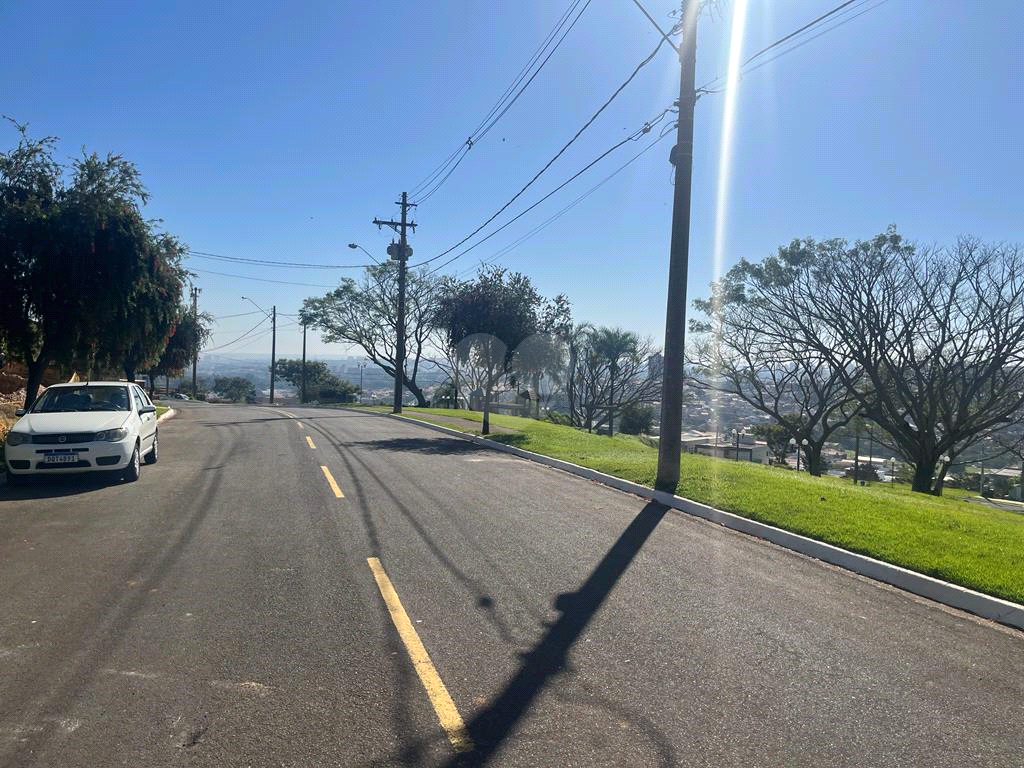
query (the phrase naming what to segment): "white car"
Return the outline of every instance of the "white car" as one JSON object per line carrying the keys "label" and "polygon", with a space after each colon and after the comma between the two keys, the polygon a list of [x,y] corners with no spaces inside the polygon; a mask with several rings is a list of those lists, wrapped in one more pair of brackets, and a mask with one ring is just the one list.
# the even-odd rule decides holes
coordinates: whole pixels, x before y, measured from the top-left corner
{"label": "white car", "polygon": [[141,463],[154,464],[158,458],[158,435],[156,409],[143,389],[134,383],[121,381],[96,381],[52,385],[41,394],[27,411],[20,409],[15,413],[21,417],[7,434],[4,453],[9,484],[15,484],[31,476],[103,471],[120,474],[125,480],[132,481],[139,479]]}

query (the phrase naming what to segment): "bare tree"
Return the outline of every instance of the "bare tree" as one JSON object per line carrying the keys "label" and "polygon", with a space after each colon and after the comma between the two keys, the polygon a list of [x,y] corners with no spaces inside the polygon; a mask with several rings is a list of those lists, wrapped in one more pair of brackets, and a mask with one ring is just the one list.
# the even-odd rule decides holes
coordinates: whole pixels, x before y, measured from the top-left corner
{"label": "bare tree", "polygon": [[965,237],[949,248],[916,248],[891,229],[869,241],[796,241],[759,265],[746,265],[745,296],[782,319],[764,332],[775,342],[789,341],[828,363],[838,373],[866,416],[886,431],[893,445],[914,467],[913,490],[941,495],[944,473],[959,454],[1004,425],[1024,405],[1024,255],[1018,247],[983,244]]}
{"label": "bare tree", "polygon": [[[397,262],[386,263],[367,267],[360,282],[345,277],[337,289],[323,297],[306,299],[299,315],[303,323],[321,331],[323,341],[330,343],[348,343],[360,347],[368,359],[394,379],[396,375],[397,327]],[[414,395],[420,407],[426,407],[426,400],[417,378],[424,353],[430,347],[434,327],[433,322],[439,294],[439,280],[423,270],[407,272],[406,285],[406,339],[405,370],[400,372],[404,387]]]}
{"label": "bare tree", "polygon": [[808,472],[818,476],[823,472],[822,449],[836,431],[846,425],[860,407],[851,390],[849,372],[838,368],[830,360],[811,350],[788,332],[791,322],[770,303],[757,300],[759,293],[772,287],[769,281],[777,274],[773,272],[759,272],[746,262],[741,262],[721,280],[712,284],[711,298],[694,301],[695,308],[704,314],[704,319],[690,322],[695,335],[688,350],[688,366],[693,373],[689,382],[697,388],[733,394],[780,425],[804,453]]}

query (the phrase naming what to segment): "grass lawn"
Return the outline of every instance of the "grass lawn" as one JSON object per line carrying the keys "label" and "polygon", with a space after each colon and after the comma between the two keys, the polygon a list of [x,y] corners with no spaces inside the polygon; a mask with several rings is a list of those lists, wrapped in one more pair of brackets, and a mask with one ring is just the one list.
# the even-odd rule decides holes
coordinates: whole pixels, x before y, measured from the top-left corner
{"label": "grass lawn", "polygon": [[[816,477],[776,467],[683,454],[678,495],[1007,600],[1024,604],[1024,515],[966,501],[963,496],[935,497],[913,493],[907,487],[876,484],[860,487],[840,478]],[[491,423],[518,431],[491,435],[491,439],[584,466],[653,488],[656,475],[657,449],[630,435],[602,436],[527,418],[491,415]],[[405,408],[404,415],[477,434],[482,416],[479,412]]]}

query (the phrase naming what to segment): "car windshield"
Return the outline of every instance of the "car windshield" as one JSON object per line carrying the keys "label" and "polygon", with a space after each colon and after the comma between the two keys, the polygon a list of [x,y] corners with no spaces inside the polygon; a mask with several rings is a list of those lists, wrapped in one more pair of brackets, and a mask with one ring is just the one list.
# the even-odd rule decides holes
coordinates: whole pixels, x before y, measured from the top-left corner
{"label": "car windshield", "polygon": [[103,411],[128,411],[130,401],[127,388],[119,386],[83,386],[81,387],[68,387],[50,388],[41,395],[31,410],[36,413]]}

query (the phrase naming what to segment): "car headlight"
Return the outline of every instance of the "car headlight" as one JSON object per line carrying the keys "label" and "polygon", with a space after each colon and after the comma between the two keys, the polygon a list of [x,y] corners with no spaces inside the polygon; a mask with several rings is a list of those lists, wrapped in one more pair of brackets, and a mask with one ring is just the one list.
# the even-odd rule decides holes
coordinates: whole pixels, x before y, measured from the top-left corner
{"label": "car headlight", "polygon": [[6,445],[15,446],[31,442],[31,436],[25,433],[11,430],[6,437]]}
{"label": "car headlight", "polygon": [[129,434],[129,430],[125,427],[121,427],[117,428],[96,433],[94,439],[97,441],[118,442],[127,438]]}

